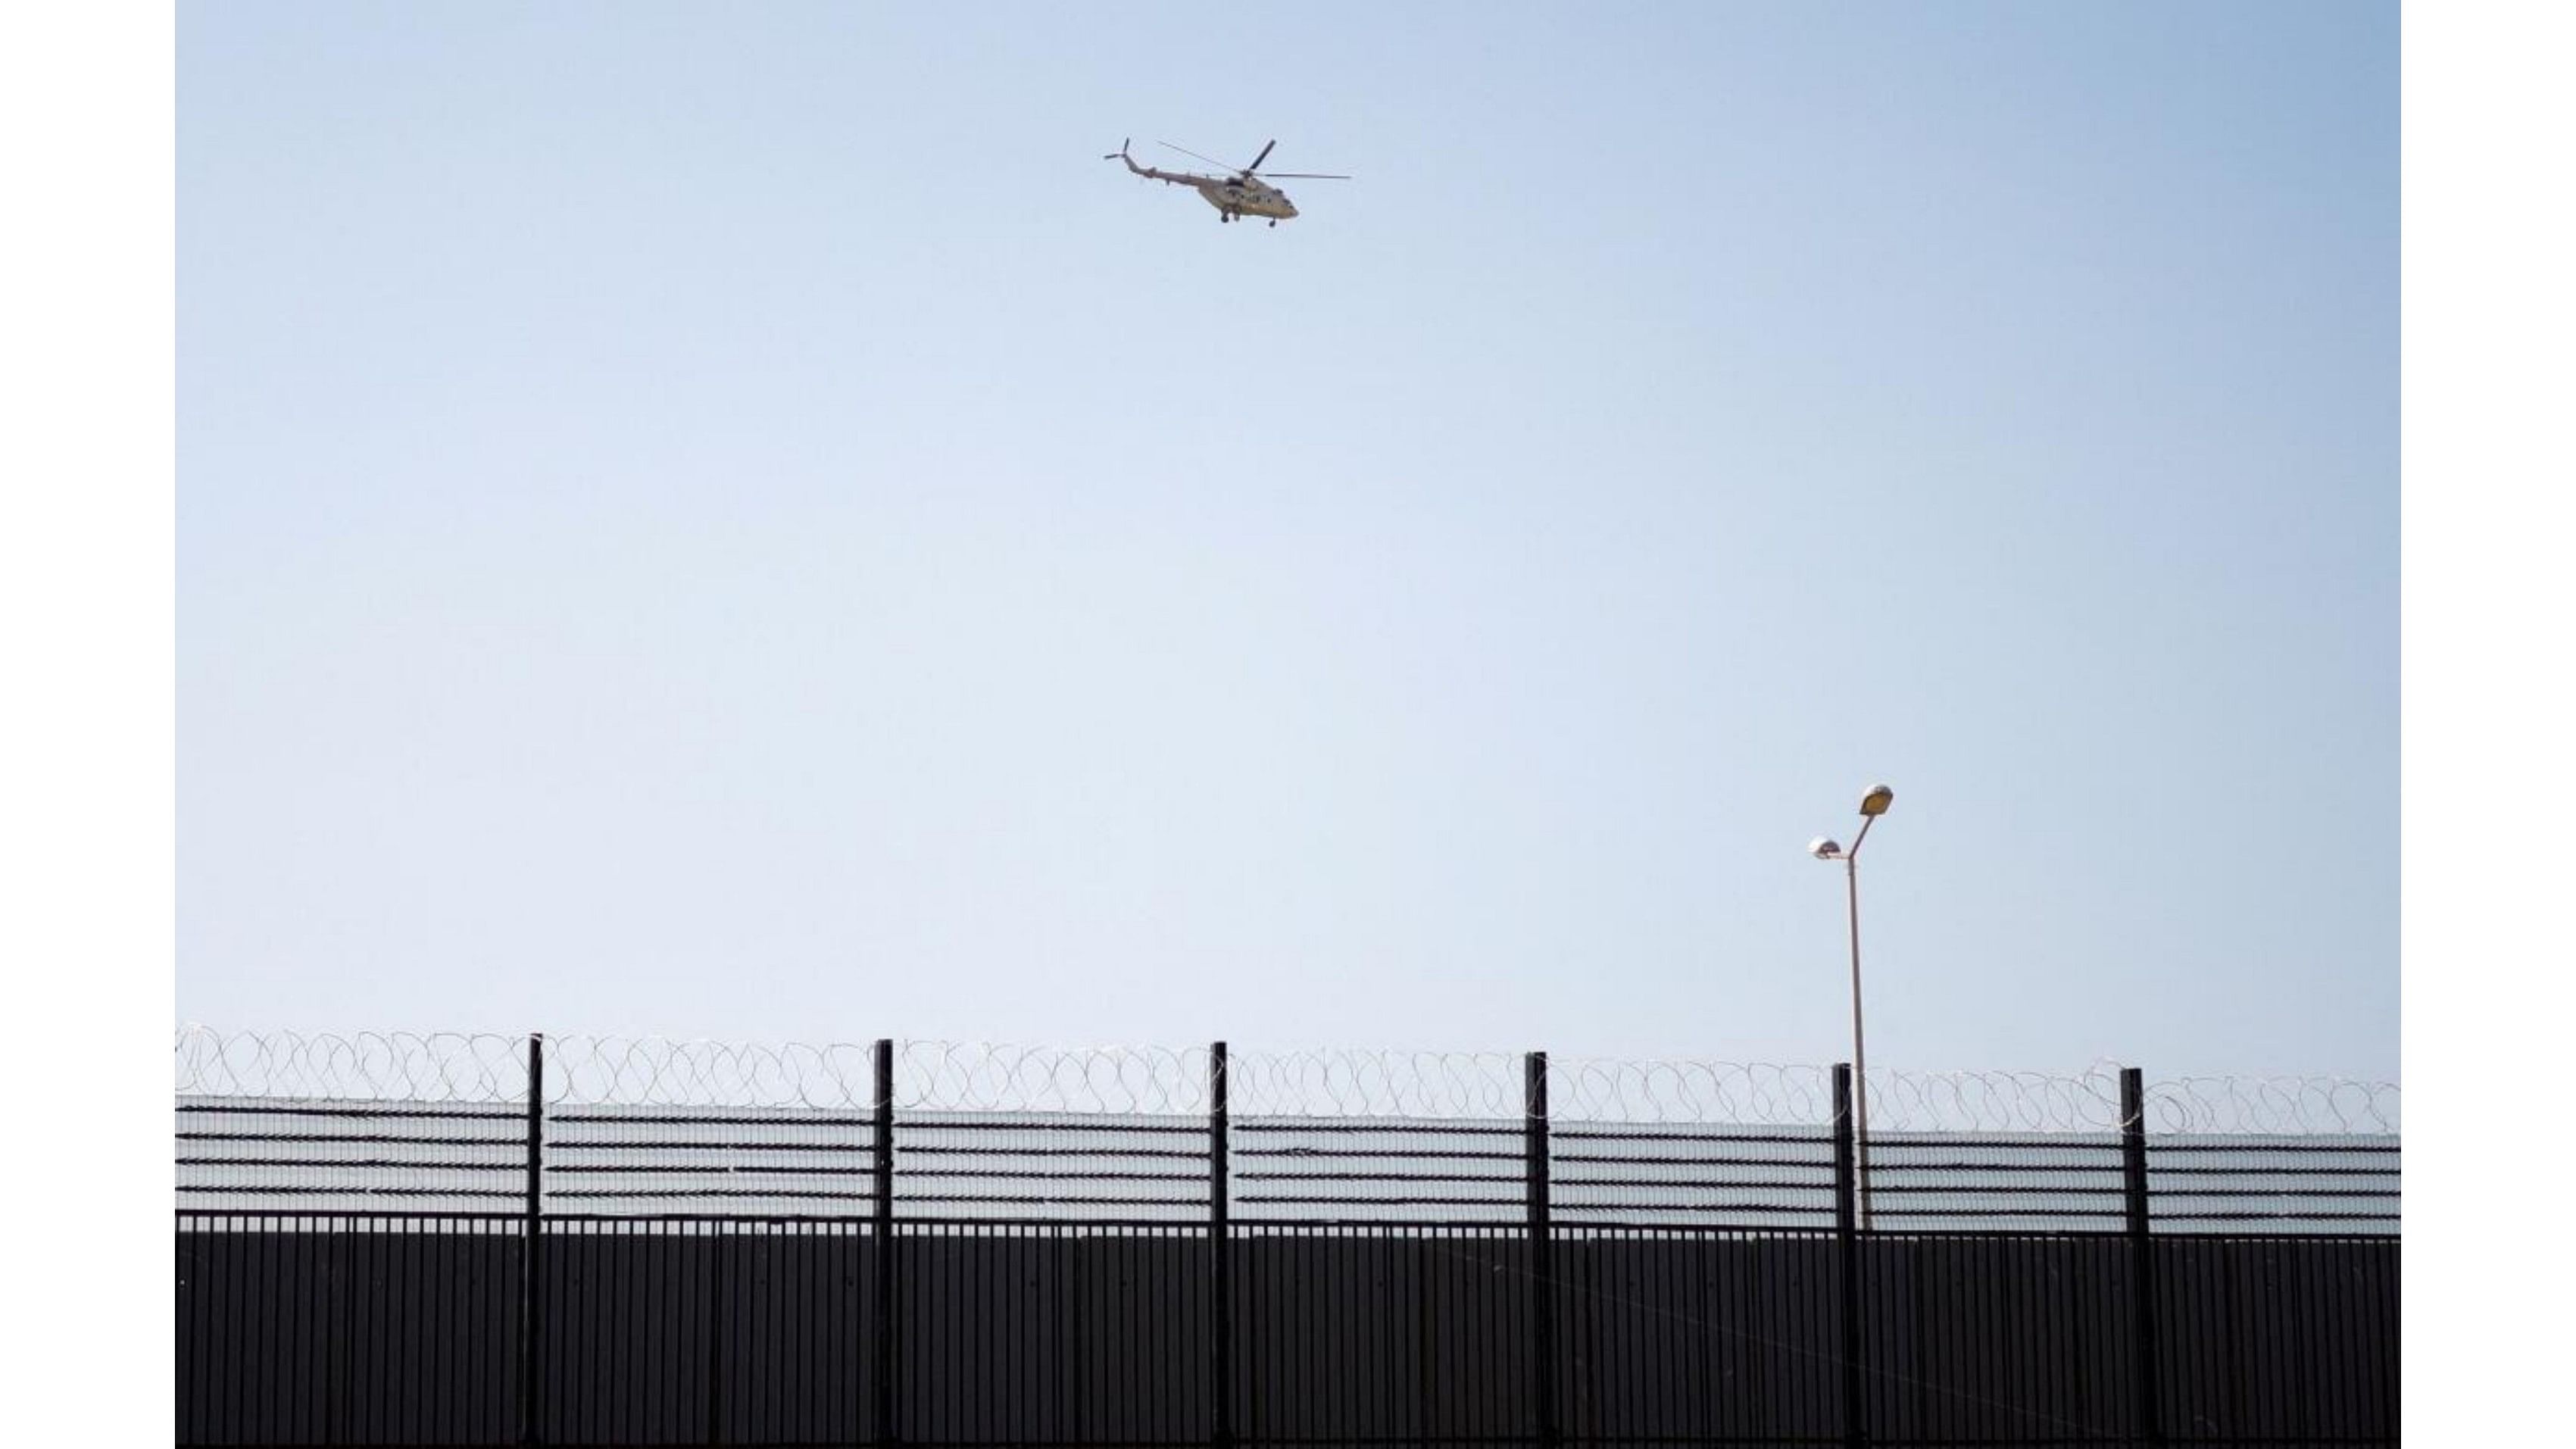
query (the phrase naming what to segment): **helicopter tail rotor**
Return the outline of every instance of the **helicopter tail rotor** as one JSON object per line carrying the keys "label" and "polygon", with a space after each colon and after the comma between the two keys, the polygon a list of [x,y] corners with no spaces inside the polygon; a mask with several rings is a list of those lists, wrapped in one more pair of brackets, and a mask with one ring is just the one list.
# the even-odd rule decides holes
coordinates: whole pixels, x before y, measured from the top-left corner
{"label": "helicopter tail rotor", "polygon": [[1128,154],[1129,148],[1132,143],[1132,137],[1122,140],[1122,145],[1117,151],[1105,154],[1102,159],[1125,159]]}

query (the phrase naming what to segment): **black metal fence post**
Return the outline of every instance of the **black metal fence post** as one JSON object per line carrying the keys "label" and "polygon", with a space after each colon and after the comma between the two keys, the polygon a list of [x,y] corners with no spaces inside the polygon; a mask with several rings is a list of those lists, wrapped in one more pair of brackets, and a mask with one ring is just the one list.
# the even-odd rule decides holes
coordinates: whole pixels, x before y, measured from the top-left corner
{"label": "black metal fence post", "polygon": [[1855,1158],[1854,1083],[1850,1063],[1832,1067],[1832,1089],[1834,1185],[1840,1308],[1840,1362],[1845,1444],[1856,1448],[1867,1443],[1861,1290]]}
{"label": "black metal fence post", "polygon": [[530,1445],[543,1443],[539,1418],[542,1408],[540,1339],[542,1332],[542,1126],[545,1085],[543,1034],[530,1034],[527,1061],[528,1081],[526,1111],[526,1174],[519,1290],[519,1430],[518,1443]]}
{"label": "black metal fence post", "polygon": [[1227,1077],[1228,1047],[1224,1040],[1211,1044],[1208,1074],[1209,1091],[1211,1304],[1212,1442],[1216,1449],[1228,1449],[1235,1437],[1233,1414],[1230,1218],[1228,1153],[1230,1125]]}
{"label": "black metal fence post", "polygon": [[894,1117],[893,1044],[891,1039],[877,1039],[872,1050],[874,1101],[872,1140],[874,1167],[872,1204],[876,1267],[874,1346],[875,1443],[886,1446],[899,1445],[895,1380],[898,1363],[896,1336],[896,1257],[894,1239]]}
{"label": "black metal fence post", "polygon": [[2158,1329],[2144,1124],[2142,1070],[2124,1067],[2120,1074],[2120,1104],[2132,1328],[2136,1343],[2134,1366],[2139,1432],[2146,1445],[2159,1446],[2165,1443],[2161,1412],[2161,1376],[2157,1345]]}
{"label": "black metal fence post", "polygon": [[1546,1051],[1533,1051],[1525,1054],[1525,1167],[1527,1214],[1531,1257],[1535,1352],[1534,1379],[1538,1444],[1544,1449],[1552,1449],[1561,1442],[1557,1397],[1556,1323],[1552,1244],[1549,1110]]}

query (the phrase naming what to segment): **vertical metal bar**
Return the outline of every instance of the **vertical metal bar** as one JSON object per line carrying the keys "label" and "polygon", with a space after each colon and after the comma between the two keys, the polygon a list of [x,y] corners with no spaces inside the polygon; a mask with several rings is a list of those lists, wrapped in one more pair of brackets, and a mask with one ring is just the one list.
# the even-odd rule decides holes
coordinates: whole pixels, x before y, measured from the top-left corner
{"label": "vertical metal bar", "polygon": [[2139,1432],[2144,1443],[2153,1446],[2165,1443],[2161,1411],[2161,1376],[2158,1358],[2158,1325],[2144,1127],[2142,1070],[2129,1066],[2120,1071],[2121,1123],[2132,1331],[2135,1339],[2133,1366]]}
{"label": "vertical metal bar", "polygon": [[1840,1343],[1841,1391],[1845,1444],[1856,1448],[1867,1443],[1865,1423],[1858,1219],[1856,1203],[1857,1176],[1855,1168],[1854,1081],[1851,1064],[1835,1064],[1832,1075],[1835,1206],[1840,1288]]}
{"label": "vertical metal bar", "polygon": [[[852,1371],[837,1376],[846,1384],[847,1392],[841,1404],[846,1431],[841,1437],[844,1442],[855,1445],[861,1442],[861,1428],[867,1411],[862,1390],[862,1377],[856,1370],[856,1360],[862,1339],[861,1326],[857,1321],[862,1312],[857,1293],[844,1295],[844,1312],[838,1316],[841,1336],[834,1362],[849,1364]],[[844,1225],[838,1239],[838,1253],[852,1286],[859,1280],[858,1261],[864,1251],[863,1240],[852,1225]]]}
{"label": "vertical metal bar", "polygon": [[733,1234],[717,1224],[702,1224],[706,1246],[707,1359],[705,1407],[706,1425],[703,1442],[712,1445],[724,1443],[727,1369],[730,1346],[727,1332],[731,1286],[727,1269]]}
{"label": "vertical metal bar", "polygon": [[1211,1303],[1212,1446],[1225,1449],[1233,1443],[1231,1271],[1230,1238],[1228,1044],[1220,1040],[1211,1044],[1208,1071],[1209,1100]]}
{"label": "vertical metal bar", "polygon": [[[387,1355],[394,1386],[387,1395],[387,1428],[379,1432],[386,1438],[430,1437],[421,1407],[430,1396],[421,1389],[430,1361],[430,1345],[418,1342],[428,1298],[423,1260],[423,1225],[410,1218],[395,1218],[386,1229],[395,1236],[388,1255],[386,1297],[399,1307],[403,1336],[395,1351]],[[502,1416],[518,1411],[514,1400],[495,1411]],[[510,1425],[498,1426],[507,1434]]]}
{"label": "vertical metal bar", "polygon": [[[560,1319],[579,1328],[592,1347],[582,1396],[575,1400],[572,1374],[566,1373],[563,1398],[584,1405],[568,1439],[615,1437],[635,1412],[634,1371],[630,1366],[633,1341],[623,1330],[639,1322],[649,1322],[650,1309],[644,1302],[643,1281],[626,1252],[632,1225],[610,1221],[564,1223],[568,1250],[578,1254],[583,1269],[578,1286],[568,1280]],[[568,1417],[558,1410],[558,1424]]]}
{"label": "vertical metal bar", "polygon": [[526,1104],[526,1178],[520,1266],[518,1329],[519,1343],[519,1444],[534,1445],[542,1442],[539,1417],[542,1407],[541,1375],[543,1367],[538,1345],[542,1329],[541,1292],[542,1147],[544,1091],[544,1039],[542,1033],[531,1033],[528,1046],[528,1080]]}
{"label": "vertical metal bar", "polygon": [[246,1386],[247,1424],[259,1435],[274,1435],[272,1401],[274,1396],[273,1366],[277,1358],[274,1326],[278,1313],[271,1278],[274,1256],[265,1213],[249,1219],[250,1234],[246,1239],[244,1282],[249,1291],[249,1323],[254,1351],[237,1361]]}
{"label": "vertical metal bar", "polygon": [[990,1387],[995,1379],[993,1368],[996,1360],[993,1330],[1001,1315],[993,1305],[989,1225],[980,1222],[961,1227],[959,1249],[966,1289],[963,1300],[973,1306],[962,1328],[964,1364],[971,1367],[973,1383],[978,1390],[962,1395],[966,1437],[979,1441],[990,1440],[995,1394]]}
{"label": "vertical metal bar", "polygon": [[[337,1442],[350,1438],[344,1420],[345,1407],[349,1399],[353,1357],[357,1342],[353,1321],[355,1278],[356,1222],[344,1216],[336,1221],[326,1242],[337,1250],[326,1281],[325,1306],[331,1310],[338,1332],[324,1347],[326,1369],[337,1369],[330,1373],[323,1403],[321,1430],[325,1439]],[[336,1366],[331,1359],[336,1351]]]}
{"label": "vertical metal bar", "polygon": [[1535,1358],[1532,1376],[1536,1390],[1537,1437],[1541,1449],[1550,1449],[1561,1442],[1557,1393],[1551,1206],[1547,1053],[1533,1050],[1525,1055],[1525,1178],[1531,1269],[1531,1311],[1534,1321]]}
{"label": "vertical metal bar", "polygon": [[875,1363],[875,1442],[884,1447],[901,1443],[896,1428],[895,1254],[894,1249],[894,1131],[893,1044],[891,1039],[878,1039],[873,1045],[874,1115],[872,1128],[874,1168],[873,1221],[876,1244]]}

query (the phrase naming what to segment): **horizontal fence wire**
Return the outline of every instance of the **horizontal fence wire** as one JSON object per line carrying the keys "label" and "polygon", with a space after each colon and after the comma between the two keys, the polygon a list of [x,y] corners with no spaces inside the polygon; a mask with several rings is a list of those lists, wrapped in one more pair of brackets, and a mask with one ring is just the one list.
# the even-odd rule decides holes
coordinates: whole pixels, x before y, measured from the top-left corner
{"label": "horizontal fence wire", "polygon": [[2123,1146],[2120,1134],[2028,1133],[2001,1134],[1873,1132],[1869,1188],[1873,1226],[1885,1230],[1986,1230],[2104,1232],[2121,1230],[2127,1218]]}
{"label": "horizontal fence wire", "polygon": [[1203,1116],[948,1112],[896,1113],[893,1170],[896,1212],[909,1216],[1205,1222],[1211,1200],[1209,1129]]}
{"label": "horizontal fence wire", "polygon": [[630,1106],[559,1106],[546,1113],[541,1158],[546,1211],[658,1214],[692,1212],[866,1215],[873,1196],[874,1127],[867,1113],[795,1108]]}
{"label": "horizontal fence wire", "polygon": [[[1214,1183],[1208,1049],[1052,1048],[910,1042],[890,1047],[889,1159],[879,1162],[874,1049],[855,1045],[769,1047],[645,1038],[547,1037],[544,1105],[528,1140],[526,1039],[459,1033],[221,1033],[195,1026],[177,1032],[176,1185],[181,1206],[242,1209],[477,1211],[522,1204],[533,1157],[545,1213],[873,1216],[885,1188],[897,1216],[1195,1221],[1218,1200],[1243,1222],[1516,1222],[1531,1202],[1526,1063],[1512,1053],[1232,1052],[1224,1069],[1233,1140],[1224,1182]],[[1545,1058],[1550,1213],[1564,1222],[1790,1228],[1830,1225],[1835,1210],[1830,1071],[1756,1064]],[[1873,1227],[2119,1232],[2127,1216],[2116,1070],[2065,1077],[2018,1073],[1872,1073],[1867,1198]],[[2321,1079],[2193,1078],[2146,1087],[2147,1209],[2156,1231],[2396,1232],[2400,1224],[2396,1086]]]}
{"label": "horizontal fence wire", "polygon": [[1723,1223],[1740,1227],[1812,1228],[1832,1225],[1835,1212],[1834,1138],[1828,1129],[1573,1125],[1556,1128],[1550,1134],[1551,1209],[1568,1222],[1604,1225],[1625,1221]]}
{"label": "horizontal fence wire", "polygon": [[2345,1138],[2203,1134],[2151,1139],[2147,1147],[2148,1209],[2152,1223],[2160,1231],[2290,1231],[2397,1232],[2400,1222],[2401,1176],[2399,1139],[2393,1135],[2355,1135]]}
{"label": "horizontal fence wire", "polygon": [[1515,1222],[1526,1215],[1524,1128],[1518,1123],[1393,1119],[1354,1121],[1259,1116],[1233,1118],[1230,1179],[1234,1215],[1240,1220]]}
{"label": "horizontal fence wire", "polygon": [[522,1108],[490,1105],[330,1104],[306,1101],[183,1096],[174,1103],[176,1188],[180,1206],[216,1209],[266,1207],[317,1212],[364,1209],[451,1212],[511,1207],[524,1200],[525,1121]]}

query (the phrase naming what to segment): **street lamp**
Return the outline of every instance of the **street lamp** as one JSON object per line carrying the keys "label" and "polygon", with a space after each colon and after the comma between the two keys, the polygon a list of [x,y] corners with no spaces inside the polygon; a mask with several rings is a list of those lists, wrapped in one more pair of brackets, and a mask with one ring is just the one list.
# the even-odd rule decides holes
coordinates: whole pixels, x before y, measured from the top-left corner
{"label": "street lamp", "polygon": [[1859,1225],[1865,1229],[1870,1224],[1870,1179],[1868,1167],[1867,1103],[1857,888],[1857,858],[1872,824],[1889,809],[1894,794],[1889,786],[1880,783],[1867,791],[1858,808],[1865,823],[1848,851],[1832,838],[1820,837],[1810,843],[1810,853],[1820,861],[1841,861],[1846,865],[1853,1011],[1855,1140],[1859,1186]]}

